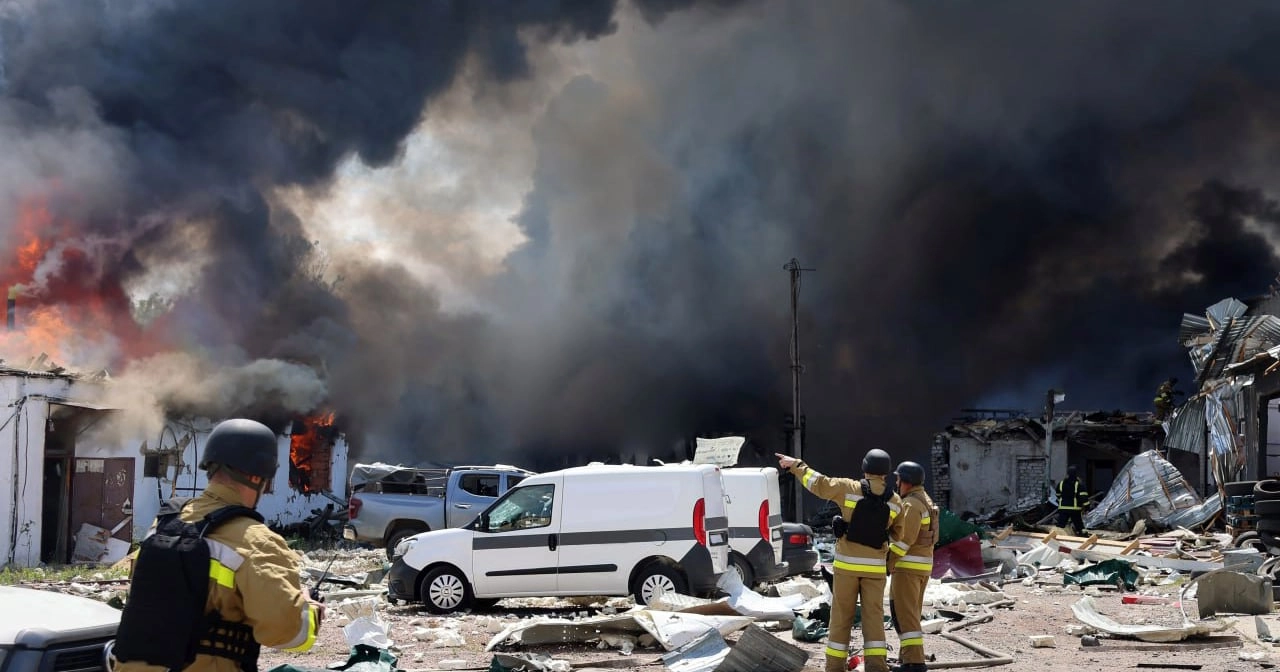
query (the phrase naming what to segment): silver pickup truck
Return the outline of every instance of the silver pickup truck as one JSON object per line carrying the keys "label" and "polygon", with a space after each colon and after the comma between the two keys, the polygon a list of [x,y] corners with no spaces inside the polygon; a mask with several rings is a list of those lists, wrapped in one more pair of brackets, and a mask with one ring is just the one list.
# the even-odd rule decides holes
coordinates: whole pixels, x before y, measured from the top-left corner
{"label": "silver pickup truck", "polygon": [[467,525],[497,498],[533,472],[507,465],[464,466],[447,469],[425,469],[379,464],[356,464],[350,477],[349,522],[344,528],[344,539],[386,548],[389,559],[400,540],[422,532]]}

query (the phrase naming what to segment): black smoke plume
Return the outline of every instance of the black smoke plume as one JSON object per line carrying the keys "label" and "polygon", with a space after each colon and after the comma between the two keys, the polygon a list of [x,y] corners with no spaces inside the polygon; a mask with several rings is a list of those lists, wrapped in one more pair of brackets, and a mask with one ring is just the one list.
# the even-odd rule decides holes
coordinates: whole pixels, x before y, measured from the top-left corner
{"label": "black smoke plume", "polygon": [[[500,459],[541,467],[585,458],[672,457],[691,436],[745,431],[759,460],[781,446],[780,420],[789,407],[787,276],[781,266],[794,255],[811,268],[801,293],[804,406],[812,461],[838,473],[873,445],[916,457],[956,409],[995,398],[1037,406],[1047,385],[1066,389],[1072,407],[1145,409],[1157,382],[1188,367],[1176,339],[1178,318],[1231,294],[1243,299],[1264,290],[1277,273],[1274,191],[1280,10],[1271,3],[1236,3],[1228,12],[1199,3],[1079,3],[1031,8],[1024,3],[696,3],[664,1],[614,7],[613,3],[154,3],[126,10],[93,1],[13,6],[0,17],[0,137],[16,149],[1,161],[0,204],[17,205],[39,189],[52,189],[57,220],[77,222],[76,238],[105,241],[81,282],[119,287],[185,256],[204,261],[152,326],[200,362],[195,371],[268,359],[305,367],[323,387],[322,403],[337,409],[365,456],[418,462]],[[340,247],[321,248],[274,192],[289,187],[323,198],[341,162],[353,156],[370,165],[395,165],[412,130],[457,113],[437,103],[465,76],[518,114],[526,99],[500,92],[522,81],[558,87],[532,126],[533,178],[517,223],[527,239],[494,274],[464,281],[483,309],[448,310],[437,292],[395,261],[345,258]],[[581,71],[556,59],[578,54]]]}

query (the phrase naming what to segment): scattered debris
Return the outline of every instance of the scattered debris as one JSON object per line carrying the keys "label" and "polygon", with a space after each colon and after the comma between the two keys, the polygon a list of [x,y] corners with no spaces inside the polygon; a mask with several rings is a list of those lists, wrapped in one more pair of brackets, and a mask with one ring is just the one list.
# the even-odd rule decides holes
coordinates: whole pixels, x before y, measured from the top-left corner
{"label": "scattered debris", "polygon": [[1204,501],[1173,464],[1166,460],[1155,450],[1148,450],[1135,456],[1120,470],[1106,496],[1083,517],[1086,528],[1099,528],[1110,522],[1127,516],[1136,519],[1146,519],[1166,527],[1195,527],[1205,523],[1222,509],[1221,499],[1216,495]]}
{"label": "scattered debris", "polygon": [[1029,637],[1030,644],[1034,648],[1056,648],[1056,642],[1054,636],[1050,635],[1034,635]]}
{"label": "scattered debris", "polygon": [[1219,613],[1255,614],[1269,614],[1273,608],[1273,593],[1271,580],[1260,576],[1232,571],[1221,570],[1203,575],[1195,579],[1197,586],[1196,598],[1200,617],[1204,618]]}
{"label": "scattered debris", "polygon": [[1101,632],[1120,637],[1131,637],[1147,642],[1174,642],[1227,629],[1233,622],[1216,619],[1209,621],[1195,622],[1185,621],[1181,627],[1168,627],[1157,625],[1127,625],[1121,624],[1099,613],[1094,599],[1085,595],[1078,601],[1072,604],[1072,609],[1077,619]]}

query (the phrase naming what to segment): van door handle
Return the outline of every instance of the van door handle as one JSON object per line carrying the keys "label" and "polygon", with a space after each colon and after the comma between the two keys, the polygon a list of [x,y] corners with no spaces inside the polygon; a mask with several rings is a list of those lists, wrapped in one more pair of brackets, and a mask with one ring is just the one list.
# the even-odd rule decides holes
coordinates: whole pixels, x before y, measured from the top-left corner
{"label": "van door handle", "polygon": [[549,534],[548,537],[548,542],[549,550],[554,551],[557,549],[558,543],[558,534]]}
{"label": "van door handle", "polygon": [[467,509],[471,508],[471,505],[469,504],[456,503],[454,506],[459,509]]}

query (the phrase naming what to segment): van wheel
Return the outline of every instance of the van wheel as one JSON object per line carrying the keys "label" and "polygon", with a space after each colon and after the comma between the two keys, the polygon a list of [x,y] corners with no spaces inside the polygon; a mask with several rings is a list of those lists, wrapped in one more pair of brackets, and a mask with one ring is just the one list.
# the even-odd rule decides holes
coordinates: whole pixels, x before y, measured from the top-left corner
{"label": "van wheel", "polygon": [[395,547],[404,539],[423,532],[430,531],[424,526],[400,526],[393,530],[388,537],[385,549],[388,560],[394,560],[393,556]]}
{"label": "van wheel", "polygon": [[465,609],[470,605],[473,598],[471,590],[465,579],[459,571],[449,566],[440,566],[428,572],[420,582],[420,597],[429,612],[436,614],[445,614]]}
{"label": "van wheel", "polygon": [[730,554],[730,571],[735,571],[739,576],[744,586],[749,589],[754,586],[754,575],[749,563],[743,556],[736,554]]}
{"label": "van wheel", "polygon": [[653,598],[662,593],[671,592],[683,594],[687,592],[687,583],[680,572],[659,562],[655,562],[648,565],[638,573],[632,588],[633,596],[637,604],[648,605]]}

